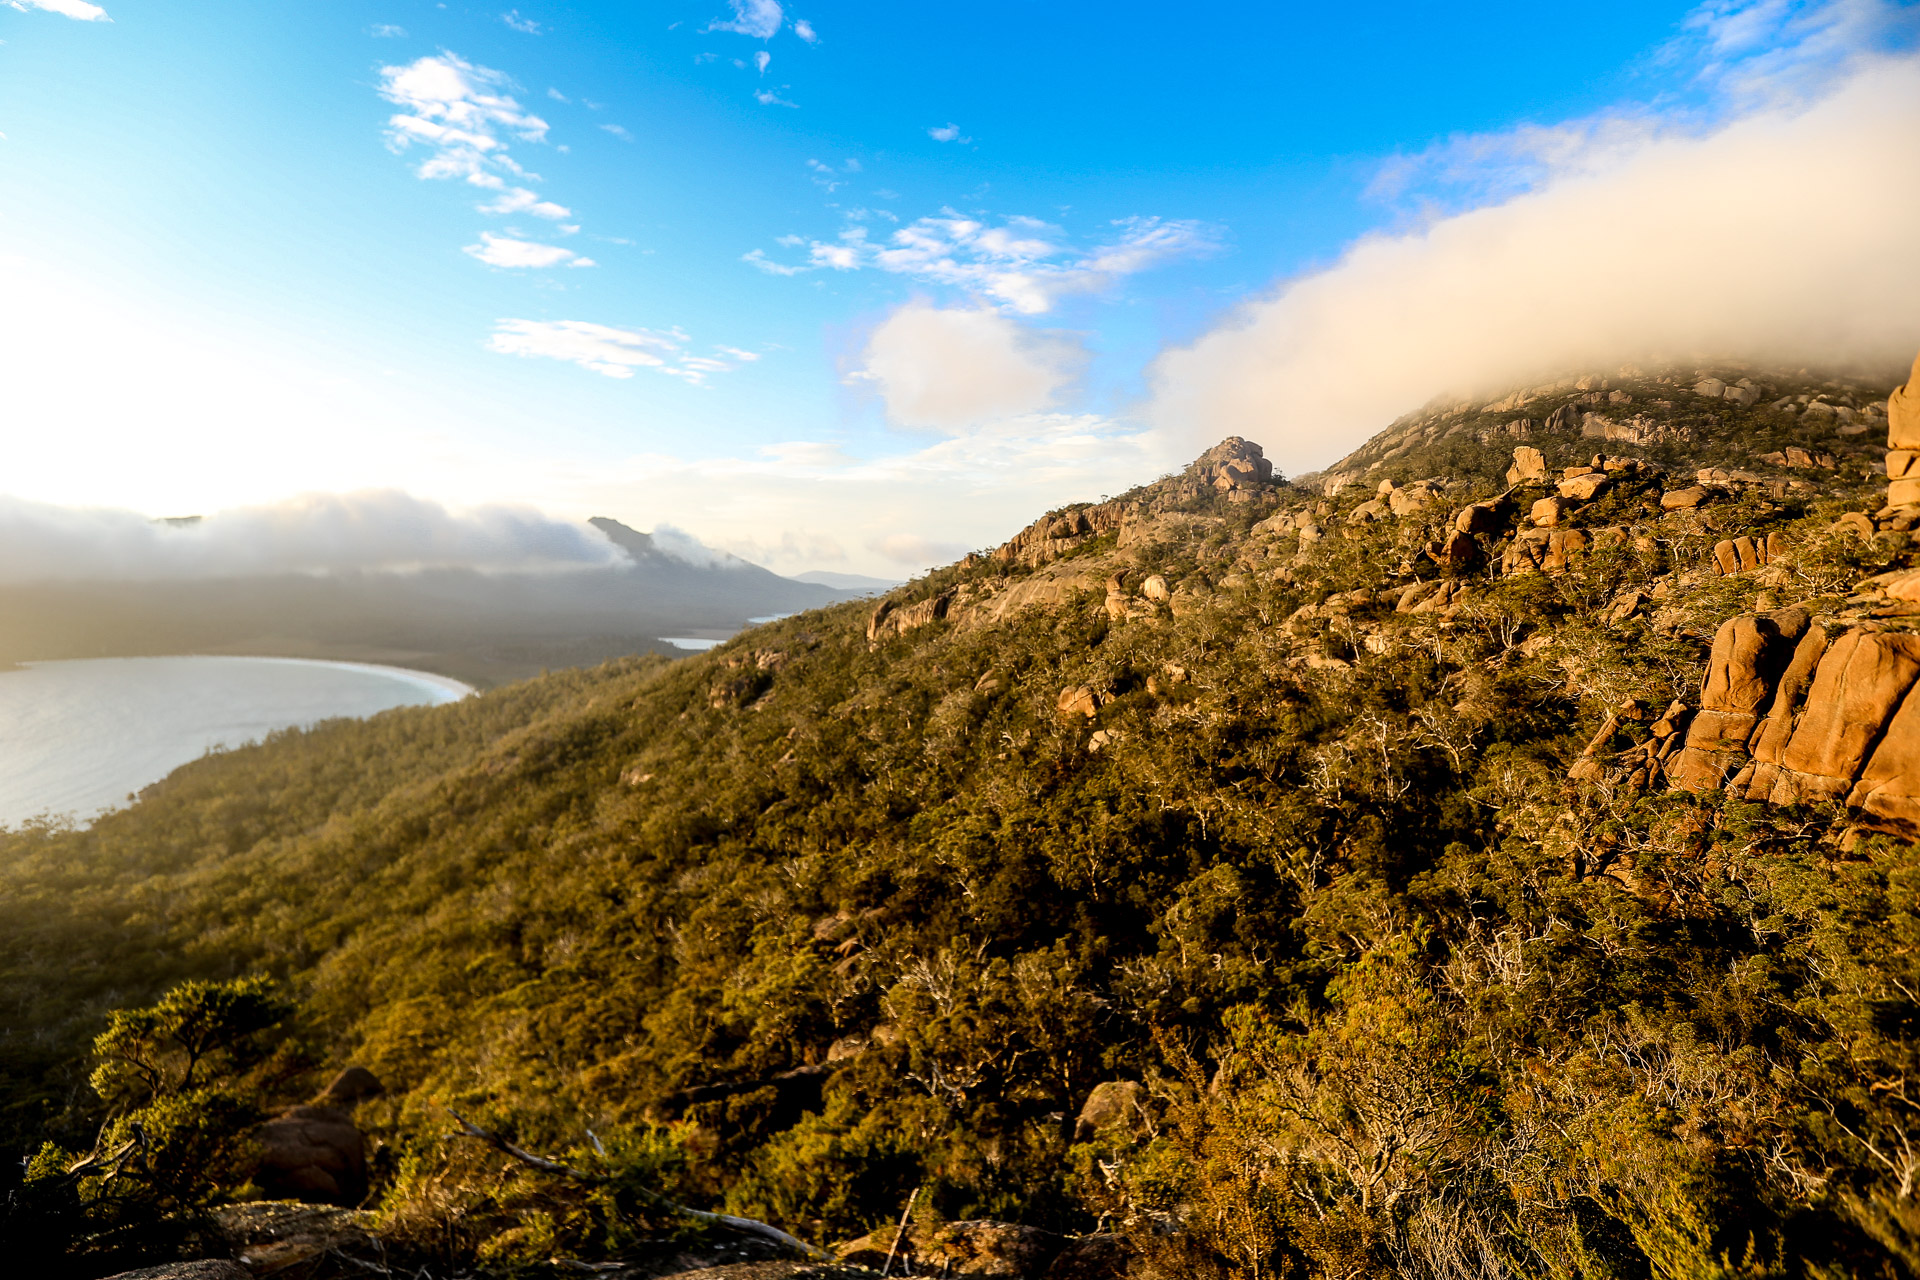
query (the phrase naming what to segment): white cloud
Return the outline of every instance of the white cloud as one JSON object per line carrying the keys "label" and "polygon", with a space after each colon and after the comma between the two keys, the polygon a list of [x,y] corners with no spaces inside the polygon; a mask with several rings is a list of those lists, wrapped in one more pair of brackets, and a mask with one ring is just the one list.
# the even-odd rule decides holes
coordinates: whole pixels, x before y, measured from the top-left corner
{"label": "white cloud", "polygon": [[304,494],[282,502],[223,510],[189,525],[165,524],[128,510],[66,508],[0,495],[0,584],[46,581],[229,577],[267,574],[413,570],[458,567],[495,571],[604,567],[618,562],[618,552],[590,527],[557,521],[526,507],[493,504],[458,512],[397,490]]}
{"label": "white cloud", "polygon": [[636,368],[646,368],[699,385],[711,374],[733,371],[737,363],[758,360],[758,354],[724,346],[712,349],[729,358],[688,352],[688,335],[676,329],[664,332],[638,328],[621,328],[583,321],[540,321],[521,319],[501,319],[487,345],[499,354],[562,360],[614,379],[629,379]]}
{"label": "white cloud", "polygon": [[790,265],[777,262],[767,258],[763,250],[755,249],[742,256],[742,260],[767,273],[789,277],[801,274],[811,269],[806,265]]}
{"label": "white cloud", "polygon": [[510,215],[523,212],[549,220],[563,219],[571,216],[571,210],[552,202],[541,200],[535,192],[524,187],[505,188],[493,202],[478,207],[483,212],[500,215]]}
{"label": "white cloud", "polygon": [[570,99],[568,98],[556,88],[550,87],[547,91],[547,95],[551,100],[563,103],[569,103]]}
{"label": "white cloud", "polygon": [[624,127],[617,124],[607,123],[600,126],[603,131],[625,142],[633,142],[633,136],[631,132]]}
{"label": "white cloud", "polygon": [[819,38],[815,30],[807,20],[801,19],[793,21],[792,29],[797,37],[809,44],[817,42]]}
{"label": "white cloud", "polygon": [[508,154],[504,134],[535,143],[545,139],[548,123],[524,109],[505,89],[510,81],[503,73],[468,62],[452,53],[421,57],[409,65],[381,67],[381,96],[402,109],[388,120],[388,143],[397,153],[421,146],[429,152],[415,172],[427,179],[460,178],[485,188],[502,186],[501,173],[519,180],[525,172]]}
{"label": "white cloud", "polygon": [[889,419],[898,425],[958,432],[985,422],[1039,412],[1053,406],[1061,391],[1076,379],[1086,360],[1086,350],[1074,335],[1030,331],[991,308],[943,309],[918,301],[900,307],[874,330],[863,352],[863,367],[852,376],[877,387]]}
{"label": "white cloud", "polygon": [[[497,195],[478,209],[501,217],[524,213],[555,222],[573,215],[564,205],[542,199],[530,185],[540,181],[508,154],[508,138],[543,143],[550,127],[506,92],[512,85],[504,73],[467,62],[454,53],[444,52],[401,66],[382,67],[380,95],[402,109],[388,119],[389,148],[402,153],[419,146],[428,152],[415,171],[423,179],[457,179]],[[528,242],[515,233],[502,236],[489,232],[463,251],[489,265],[506,267],[593,266],[592,260],[557,247]],[[623,137],[628,135],[616,126],[602,126]]]}
{"label": "white cloud", "polygon": [[929,137],[936,141],[947,142],[972,143],[972,138],[962,136],[959,126],[949,122],[946,126],[930,127],[927,131]]}
{"label": "white cloud", "polygon": [[1273,296],[1246,305],[1191,346],[1165,353],[1154,367],[1150,418],[1196,445],[1235,432],[1263,442],[1284,470],[1299,471],[1337,458],[1396,416],[1439,394],[1508,387],[1562,371],[1668,359],[1744,358],[1799,366],[1828,362],[1905,367],[1920,333],[1920,241],[1912,233],[1920,196],[1920,167],[1889,158],[1920,154],[1920,59],[1868,57],[1812,106],[1770,105],[1704,131],[1650,128],[1637,138],[1571,151],[1572,160],[1504,202],[1441,218],[1416,232],[1363,238],[1331,269],[1283,284]]}
{"label": "white cloud", "polygon": [[1697,82],[1708,89],[1721,104],[1748,109],[1804,103],[1823,94],[1862,58],[1909,50],[1920,31],[1920,9],[1883,0],[1708,0],[1686,18],[1684,35],[1669,48],[1667,55],[1695,63]]}
{"label": "white cloud", "polygon": [[112,21],[102,7],[80,0],[7,0],[11,7],[24,13],[36,9],[82,21]]}
{"label": "white cloud", "polygon": [[1179,258],[1205,254],[1219,247],[1221,231],[1205,223],[1134,216],[1110,224],[1117,234],[1109,242],[1083,251],[1072,248],[1061,229],[1030,217],[1010,216],[997,225],[948,210],[899,228],[881,242],[870,239],[867,228],[856,223],[843,229],[837,242],[811,241],[805,264],[781,264],[756,249],[744,259],[770,274],[792,275],[815,269],[851,270],[872,268],[934,284],[961,288],[1022,314],[1040,314],[1052,309],[1063,296],[1102,291],[1127,276]]}
{"label": "white cloud", "polygon": [[658,549],[668,555],[694,566],[704,568],[739,569],[749,567],[746,561],[726,551],[710,546],[692,534],[670,523],[658,522],[649,535]]}
{"label": "white cloud", "polygon": [[[838,169],[811,157],[805,164],[813,174],[812,181],[830,193],[845,185],[846,181],[843,175],[861,172],[861,166],[857,160],[847,160],[843,169]],[[803,245],[805,241],[797,237],[779,237],[776,242],[791,247]],[[865,215],[865,210],[845,213],[845,217],[857,221]]]}
{"label": "white cloud", "polygon": [[771,39],[783,26],[784,16],[782,6],[775,0],[729,0],[734,17],[731,23],[715,19],[706,30],[734,32],[762,40]]}
{"label": "white cloud", "polygon": [[515,8],[501,15],[502,22],[510,28],[521,33],[533,35],[538,35],[542,33],[540,24],[536,21],[524,17]]}
{"label": "white cloud", "polygon": [[783,98],[774,92],[766,90],[755,91],[753,96],[760,104],[770,106],[775,105],[794,108],[799,104]]}
{"label": "white cloud", "polygon": [[375,24],[369,30],[369,35],[375,38],[403,38],[407,37],[407,31],[402,27],[391,24]]}
{"label": "white cloud", "polygon": [[763,49],[755,53],[753,58],[754,64],[759,74],[764,75],[771,61],[771,54]]}
{"label": "white cloud", "polygon": [[463,251],[487,265],[506,268],[546,268],[560,265],[577,266],[595,266],[591,259],[583,258],[564,248],[486,232],[481,232],[481,243],[463,247]]}

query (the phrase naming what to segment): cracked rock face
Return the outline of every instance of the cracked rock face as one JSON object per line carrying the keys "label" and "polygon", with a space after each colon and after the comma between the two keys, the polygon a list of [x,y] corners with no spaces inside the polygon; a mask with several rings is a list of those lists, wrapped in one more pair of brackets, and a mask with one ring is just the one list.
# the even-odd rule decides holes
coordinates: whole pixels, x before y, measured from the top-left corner
{"label": "cracked rock face", "polygon": [[[1901,506],[1920,503],[1920,469],[1914,466],[1914,451],[1920,451],[1920,358],[1917,358],[1908,381],[1893,392],[1888,401],[1888,446],[1891,451],[1888,460],[1890,482],[1889,506]],[[1901,469],[1897,478],[1894,472],[1896,465]]]}
{"label": "cracked rock face", "polygon": [[1861,826],[1908,835],[1920,834],[1920,699],[1913,693],[1920,676],[1920,635],[1855,625],[1830,633],[1825,626],[1811,625],[1804,609],[1730,618],[1717,633],[1702,692],[1701,708],[1689,728],[1685,747],[1667,764],[1667,775],[1674,786],[1697,792],[1724,785],[1752,800],[1783,804],[1820,800],[1843,800]]}

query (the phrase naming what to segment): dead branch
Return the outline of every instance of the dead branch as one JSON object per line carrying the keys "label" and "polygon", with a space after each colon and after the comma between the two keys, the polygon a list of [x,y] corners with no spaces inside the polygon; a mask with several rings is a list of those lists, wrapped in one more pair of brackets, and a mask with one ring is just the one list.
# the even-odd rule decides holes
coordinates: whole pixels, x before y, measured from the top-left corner
{"label": "dead branch", "polygon": [[110,1181],[124,1171],[127,1164],[136,1154],[144,1153],[148,1145],[148,1139],[144,1126],[135,1121],[131,1126],[134,1136],[112,1153],[102,1152],[97,1145],[93,1152],[70,1165],[63,1171],[63,1176],[73,1182],[95,1175],[102,1169],[106,1170],[105,1179]]}
{"label": "dead branch", "polygon": [[[806,1243],[768,1224],[753,1219],[698,1210],[671,1201],[645,1188],[634,1188],[650,1201],[664,1208],[708,1225],[716,1225],[767,1239],[812,1258],[828,1260],[831,1256],[820,1248]],[[587,1172],[528,1152],[495,1133],[472,1123],[443,1104],[443,1108],[462,1126],[460,1136],[475,1138],[533,1169],[569,1178],[584,1185],[595,1186],[608,1184],[611,1180],[606,1176]]]}

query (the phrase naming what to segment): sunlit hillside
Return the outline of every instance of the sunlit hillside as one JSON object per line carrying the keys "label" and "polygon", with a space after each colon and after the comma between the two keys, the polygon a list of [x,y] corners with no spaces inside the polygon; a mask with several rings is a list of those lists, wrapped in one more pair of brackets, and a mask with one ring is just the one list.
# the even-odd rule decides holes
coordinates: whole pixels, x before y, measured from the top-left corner
{"label": "sunlit hillside", "polygon": [[[1920,1251],[1904,1149],[1915,1055],[1915,847],[1900,762],[1916,669],[1909,508],[1888,507],[1887,386],[1755,368],[1607,370],[1412,413],[1322,475],[1291,482],[1239,439],[1120,497],[1051,511],[1007,541],[891,592],[764,625],[707,654],[555,673],[456,704],[319,727],[192,764],[87,830],[29,829],[0,836],[0,1048],[10,1149],[50,1144],[9,1204],[8,1249],[70,1254],[98,1273],[174,1250],[231,1248],[181,1218],[259,1192],[243,1135],[355,1064],[386,1086],[351,1113],[374,1144],[364,1206],[309,1274],[356,1274],[339,1254],[445,1275],[581,1264],[635,1276],[727,1261],[740,1235],[678,1215],[661,1201],[753,1219],[876,1270],[1065,1277],[1906,1275]],[[275,993],[191,1087],[89,1083],[89,1038],[182,982],[252,976]],[[1855,757],[1815,752],[1829,652],[1884,653],[1880,684],[1851,675],[1847,726],[1878,715]],[[60,1179],[62,1163],[120,1143],[140,1118],[160,1180]],[[543,1170],[474,1132],[567,1167]]]}

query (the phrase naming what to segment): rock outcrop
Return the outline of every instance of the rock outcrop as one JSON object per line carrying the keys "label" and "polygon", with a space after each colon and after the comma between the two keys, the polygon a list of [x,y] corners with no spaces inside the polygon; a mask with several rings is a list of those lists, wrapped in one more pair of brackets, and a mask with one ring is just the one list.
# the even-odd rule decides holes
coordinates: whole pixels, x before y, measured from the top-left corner
{"label": "rock outcrop", "polygon": [[1089,1095],[1076,1120],[1075,1142],[1086,1142],[1099,1133],[1117,1128],[1134,1126],[1144,1115],[1145,1088],[1139,1083],[1132,1081],[1109,1081],[1096,1086]]}
{"label": "rock outcrop", "polygon": [[1262,447],[1234,435],[1209,450],[1188,467],[1187,475],[1201,484],[1227,494],[1231,500],[1236,493],[1250,495],[1271,482],[1273,474],[1272,463],[1264,457]]}
{"label": "rock outcrop", "polygon": [[152,1267],[117,1273],[106,1280],[253,1280],[253,1273],[235,1261],[223,1259],[200,1260],[170,1263]]}
{"label": "rock outcrop", "polygon": [[1721,541],[1714,546],[1712,553],[1717,572],[1724,576],[1748,571],[1767,565],[1780,557],[1782,549],[1778,534],[1770,534],[1760,538],[1741,537]]}
{"label": "rock outcrop", "polygon": [[1032,567],[1043,566],[1089,541],[1150,519],[1157,510],[1210,493],[1223,495],[1233,502],[1249,502],[1273,489],[1275,484],[1271,462],[1265,458],[1260,445],[1232,436],[1205,452],[1179,476],[1151,486],[1146,500],[1117,500],[1056,510],[1033,522],[992,552],[992,560]]}
{"label": "rock outcrop", "polygon": [[1611,480],[1606,474],[1591,467],[1569,468],[1570,474],[1565,474],[1557,486],[1560,496],[1580,502],[1591,501],[1606,489]]}
{"label": "rock outcrop", "polygon": [[367,1196],[368,1184],[364,1136],[347,1111],[330,1106],[294,1106],[261,1126],[256,1135],[262,1152],[253,1180],[272,1197],[346,1206],[356,1205]]}
{"label": "rock outcrop", "polygon": [[876,643],[885,638],[900,636],[945,618],[954,598],[953,592],[946,592],[911,604],[901,605],[890,598],[880,601],[870,616],[866,631],[868,643]]}
{"label": "rock outcrop", "polygon": [[1090,720],[1097,715],[1100,699],[1092,688],[1084,685],[1065,688],[1056,699],[1057,712],[1063,717],[1070,718],[1081,715]]}
{"label": "rock outcrop", "polygon": [[[1722,786],[1746,798],[1778,805],[1816,801],[1843,802],[1856,825],[1912,838],[1920,835],[1920,619],[1912,606],[1920,596],[1920,573],[1898,570],[1862,584],[1845,617],[1817,621],[1802,607],[1729,619],[1717,632],[1701,692],[1701,708],[1689,727],[1685,745],[1665,766],[1672,786],[1698,792]],[[1888,398],[1888,504],[1877,520],[1852,511],[1835,524],[1873,537],[1884,527],[1912,526],[1899,509],[1920,504],[1920,479],[1912,461],[1920,446],[1920,362],[1917,358],[1910,380]],[[1720,542],[1712,552],[1718,572],[1729,575],[1766,565],[1783,550],[1771,534],[1762,541],[1745,537]],[[1789,465],[1831,467],[1830,457],[1789,449],[1782,459]]]}
{"label": "rock outcrop", "polygon": [[1920,458],[1920,358],[1917,357],[1908,381],[1893,392],[1888,401],[1888,445],[1889,507],[1920,505],[1920,465],[1916,465],[1916,458]]}
{"label": "rock outcrop", "polygon": [[1797,643],[1808,629],[1810,618],[1805,610],[1791,609],[1772,614],[1735,617],[1722,624],[1717,632],[1702,685],[1699,713],[1693,718],[1683,747],[1666,762],[1666,774],[1674,786],[1697,792],[1720,786],[1744,757],[1747,742],[1771,702],[1776,686],[1791,663]]}
{"label": "rock outcrop", "polygon": [[317,1101],[327,1105],[350,1108],[361,1102],[384,1094],[385,1086],[368,1068],[354,1065],[344,1069],[333,1079]]}
{"label": "rock outcrop", "polygon": [[1118,501],[1060,510],[1041,517],[992,552],[993,560],[1031,566],[1048,563],[1092,538],[1117,531],[1128,518],[1135,515],[1134,504]]}
{"label": "rock outcrop", "polygon": [[252,1276],[296,1276],[377,1274],[384,1269],[385,1247],[376,1234],[377,1218],[369,1211],[283,1202],[246,1202],[216,1207],[209,1213],[219,1237]]}
{"label": "rock outcrop", "polygon": [[338,1074],[314,1104],[291,1107],[260,1127],[255,1134],[260,1153],[252,1180],[272,1197],[327,1205],[356,1206],[368,1195],[365,1137],[354,1122],[350,1111],[357,1103],[384,1093],[384,1085],[366,1068],[352,1065]]}
{"label": "rock outcrop", "polygon": [[1570,556],[1591,546],[1593,539],[1588,532],[1578,529],[1553,527],[1526,529],[1517,533],[1502,555],[1502,574],[1513,574],[1537,571],[1556,573],[1567,568]]}
{"label": "rock outcrop", "polygon": [[1521,445],[1513,450],[1513,463],[1505,477],[1509,486],[1516,486],[1525,483],[1540,483],[1546,480],[1548,473],[1544,455],[1540,449]]}
{"label": "rock outcrop", "polygon": [[1920,834],[1920,699],[1912,694],[1920,674],[1920,633],[1867,624],[1831,628],[1811,621],[1803,608],[1729,619],[1717,633],[1701,694],[1701,708],[1689,728],[1685,746],[1666,766],[1673,786],[1697,792],[1724,786],[1748,799],[1783,804],[1823,800],[1843,802],[1858,825],[1912,837]]}

